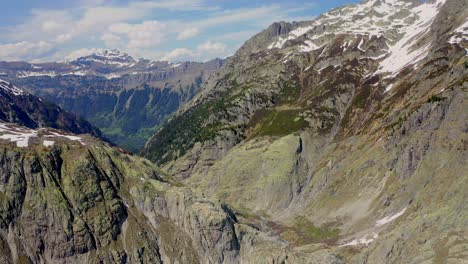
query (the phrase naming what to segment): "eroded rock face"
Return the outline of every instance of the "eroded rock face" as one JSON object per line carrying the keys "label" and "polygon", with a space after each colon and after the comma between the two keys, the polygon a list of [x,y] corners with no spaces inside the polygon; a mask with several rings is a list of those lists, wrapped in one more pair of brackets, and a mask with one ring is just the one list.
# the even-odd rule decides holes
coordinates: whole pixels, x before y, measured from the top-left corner
{"label": "eroded rock face", "polygon": [[[286,251],[287,245],[274,235],[259,230],[248,218],[237,216],[230,207],[182,185],[163,173],[147,160],[125,154],[120,150],[89,136],[80,136],[79,141],[70,135],[59,135],[56,130],[39,130],[28,141],[27,148],[2,137],[7,134],[26,130],[11,124],[3,124],[0,141],[0,246],[2,263],[19,263],[23,262],[42,263],[250,263],[290,258],[295,259],[295,253]],[[44,145],[46,140],[55,144]]]}
{"label": "eroded rock face", "polygon": [[[155,261],[160,259],[158,248],[151,243],[151,239],[156,240],[156,235],[148,230],[134,226],[133,232],[141,232],[140,237],[136,237],[134,241],[118,242],[124,235],[121,226],[128,221],[135,221],[129,213],[119,192],[123,176],[110,157],[100,161],[95,157],[101,153],[94,153],[86,148],[76,147],[53,148],[36,154],[2,146],[1,168],[2,210],[2,238],[8,245],[4,252],[11,256],[9,260],[15,262],[29,260],[35,262],[57,262],[61,263],[86,261],[93,262],[120,262],[136,261],[140,258]],[[123,247],[121,243],[128,243],[128,248]],[[144,249],[146,253],[140,253]]]}

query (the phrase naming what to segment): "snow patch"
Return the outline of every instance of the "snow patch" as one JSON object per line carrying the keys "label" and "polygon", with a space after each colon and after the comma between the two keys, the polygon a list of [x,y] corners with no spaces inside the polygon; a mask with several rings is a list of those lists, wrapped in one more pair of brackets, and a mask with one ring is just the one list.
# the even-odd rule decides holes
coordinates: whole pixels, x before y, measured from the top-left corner
{"label": "snow patch", "polygon": [[393,88],[394,84],[389,84],[391,85],[388,85],[384,92],[385,93],[389,92],[392,88]]}
{"label": "snow patch", "polygon": [[[461,26],[454,30],[453,34],[449,40],[449,43],[452,44],[457,44],[461,46],[462,43],[465,42],[465,45],[468,45],[467,41],[468,43],[468,20],[461,25]],[[468,48],[465,48],[466,54],[468,57]]]}
{"label": "snow patch", "polygon": [[81,145],[86,145],[83,141],[81,137],[77,136],[66,135],[55,132],[51,132],[52,135],[46,135],[46,137],[63,137],[73,141],[77,141],[81,143]]}
{"label": "snow patch", "polygon": [[310,40],[308,40],[304,42],[307,45],[303,45],[299,47],[300,52],[309,52],[320,49],[320,46],[319,46],[315,44]]}
{"label": "snow patch", "polygon": [[396,219],[402,215],[404,214],[407,209],[407,207],[405,207],[405,208],[395,214],[394,215],[385,217],[377,221],[375,226],[378,227],[382,226]]}
{"label": "snow patch", "polygon": [[81,71],[75,71],[68,73],[62,74],[65,76],[69,75],[80,76],[85,76],[89,74],[88,72],[80,70]]}
{"label": "snow patch", "polygon": [[416,21],[406,27],[404,36],[394,44],[389,46],[389,53],[391,54],[380,63],[380,67],[376,73],[389,73],[393,76],[395,76],[405,67],[411,64],[415,64],[426,56],[431,46],[427,44],[423,47],[419,48],[415,48],[415,44],[426,34],[427,34],[438,12],[438,8],[447,0],[438,0],[434,2],[426,2],[416,7],[412,10],[418,17]]}
{"label": "snow patch", "polygon": [[361,39],[357,47],[357,49],[363,52],[364,52],[366,51],[362,49],[362,46],[364,42],[364,38],[361,38]]}
{"label": "snow patch", "polygon": [[120,78],[122,76],[118,74],[110,73],[112,74],[108,74],[104,75],[105,78],[110,79]]}
{"label": "snow patch", "polygon": [[[367,246],[371,243],[376,239],[378,238],[378,233],[373,231],[372,235],[367,234],[361,238],[355,239],[347,243],[341,245],[338,247],[353,246]],[[385,217],[377,221],[375,227],[380,227],[396,219],[402,215],[404,214],[407,209],[407,207],[405,207],[405,208],[393,215]],[[379,141],[381,140],[380,138]]]}
{"label": "snow patch", "polygon": [[378,233],[374,233],[371,235],[365,235],[364,237],[357,239],[355,239],[345,244],[339,246],[339,247],[352,246],[363,246],[361,245],[367,246],[372,242],[378,237]]}
{"label": "snow patch", "polygon": [[53,146],[55,143],[54,141],[44,140],[43,143],[44,146],[47,147]]}
{"label": "snow patch", "polygon": [[39,72],[29,71],[19,71],[16,76],[19,78],[35,77],[39,77],[44,76],[53,77],[57,76],[57,73],[54,71],[43,71]]}
{"label": "snow patch", "polygon": [[15,86],[8,82],[1,79],[0,80],[0,89],[6,90],[7,91],[11,93],[16,96],[23,95],[26,93],[21,89]]}
{"label": "snow patch", "polygon": [[16,143],[17,147],[28,147],[29,145],[29,139],[33,137],[37,137],[37,131],[36,131],[29,129],[13,129],[4,124],[0,123],[0,133],[2,133],[2,135],[0,135],[0,139],[9,140]]}
{"label": "snow patch", "polygon": [[39,131],[42,134],[47,134],[42,137],[47,138],[43,140],[42,144],[47,147],[55,145],[55,141],[49,140],[51,138],[65,138],[72,141],[78,141],[82,145],[86,145],[81,137],[71,135],[63,134],[51,131],[45,128],[42,128],[35,130],[18,126],[13,124],[7,123],[0,121],[0,139],[9,140],[15,143],[19,147],[28,147],[29,145],[30,139],[39,137]]}
{"label": "snow patch", "polygon": [[100,76],[105,78],[110,79],[120,78],[122,76],[119,74],[114,73],[104,74],[100,74],[92,72],[88,70],[77,70],[75,69],[74,71],[59,73],[58,73],[54,71],[44,71],[40,72],[22,71],[18,72],[17,75],[18,78],[39,77],[46,76],[54,78],[54,77],[67,76],[85,76],[89,75],[96,76]]}
{"label": "snow patch", "polygon": [[313,28],[313,26],[310,26],[306,27],[300,27],[292,31],[287,35],[289,36],[281,37],[275,42],[271,43],[268,47],[268,49],[279,48],[283,48],[284,44],[289,40],[291,40],[295,39],[300,36],[303,35]]}
{"label": "snow patch", "polygon": [[366,57],[373,60],[379,60],[387,56],[389,54],[385,53],[383,54],[378,56],[372,57]]}

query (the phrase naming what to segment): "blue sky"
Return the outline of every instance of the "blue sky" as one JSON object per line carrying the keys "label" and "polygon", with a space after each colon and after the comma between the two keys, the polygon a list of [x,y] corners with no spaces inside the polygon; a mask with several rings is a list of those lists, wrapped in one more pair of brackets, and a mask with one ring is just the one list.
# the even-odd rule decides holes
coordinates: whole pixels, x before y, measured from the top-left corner
{"label": "blue sky", "polygon": [[318,15],[337,6],[360,2],[356,0],[276,0],[272,1],[260,0],[155,0],[151,1],[103,0],[25,0],[23,1],[4,1],[2,17],[0,28],[0,60],[52,61],[68,59],[89,54],[97,49],[116,48],[124,51],[137,58],[146,58],[156,60],[169,60],[174,62],[187,60],[204,61],[217,57],[225,57],[230,55],[245,41],[275,21],[292,21],[309,20]]}

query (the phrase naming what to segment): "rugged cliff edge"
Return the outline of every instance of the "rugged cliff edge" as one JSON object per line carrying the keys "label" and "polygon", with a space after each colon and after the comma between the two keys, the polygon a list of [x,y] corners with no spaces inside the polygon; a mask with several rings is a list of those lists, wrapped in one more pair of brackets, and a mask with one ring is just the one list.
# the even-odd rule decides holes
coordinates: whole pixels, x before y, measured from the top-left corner
{"label": "rugged cliff edge", "polygon": [[[306,253],[290,251],[282,240],[273,235],[260,231],[254,222],[242,216],[236,216],[228,206],[192,191],[164,174],[147,160],[129,155],[90,136],[74,135],[53,129],[32,130],[9,123],[0,123],[0,262],[5,263],[241,263],[271,263],[289,259],[303,262],[308,257]],[[342,263],[339,257],[327,254],[328,250],[322,249],[320,254],[312,256],[318,261],[325,260],[334,263]]]}

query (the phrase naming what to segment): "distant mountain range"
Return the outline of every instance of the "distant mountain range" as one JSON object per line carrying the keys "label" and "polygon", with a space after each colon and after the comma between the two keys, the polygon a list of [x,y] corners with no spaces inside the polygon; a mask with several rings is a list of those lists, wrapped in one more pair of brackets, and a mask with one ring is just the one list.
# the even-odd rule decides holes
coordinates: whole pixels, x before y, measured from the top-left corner
{"label": "distant mountain range", "polygon": [[137,60],[127,54],[115,49],[113,50],[104,50],[82,57],[62,62],[37,63],[17,62],[0,62],[0,76],[7,78],[50,77],[77,76],[92,76],[101,77],[107,79],[112,79],[119,78],[127,74],[135,74],[148,73],[154,71],[166,69],[175,68],[180,65],[164,62],[152,61],[144,59]]}
{"label": "distant mountain range", "polygon": [[105,50],[87,56],[64,62],[42,63],[10,62],[0,62],[0,78],[4,78],[27,90],[32,93],[57,104],[64,108],[88,120],[103,131],[104,135],[121,146],[132,151],[138,151],[147,140],[166,119],[183,104],[189,100],[199,91],[201,86],[206,79],[223,65],[223,60],[215,60],[205,63],[187,62],[176,64],[141,59],[137,60],[128,55],[117,50]]}

